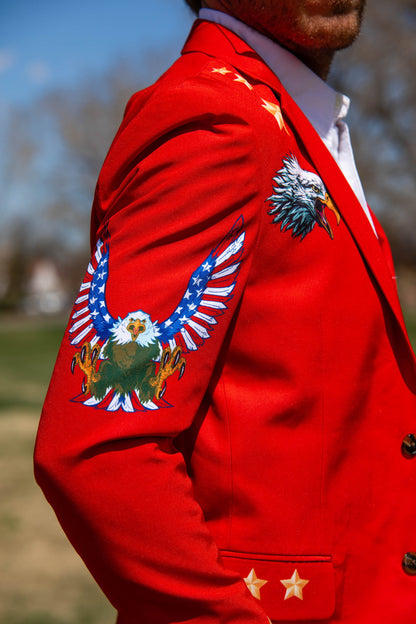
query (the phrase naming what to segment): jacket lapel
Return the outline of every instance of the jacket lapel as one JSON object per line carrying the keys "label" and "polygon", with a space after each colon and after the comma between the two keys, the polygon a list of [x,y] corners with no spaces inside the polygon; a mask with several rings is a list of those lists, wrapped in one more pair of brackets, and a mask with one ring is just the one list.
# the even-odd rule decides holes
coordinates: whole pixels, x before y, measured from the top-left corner
{"label": "jacket lapel", "polygon": [[310,123],[288,94],[282,91],[281,96],[282,113],[289,119],[299,135],[311,159],[324,182],[328,191],[339,210],[345,223],[356,243],[364,260],[368,266],[397,317],[402,320],[402,314],[394,279],[383,252],[380,239],[375,236],[374,232],[362,207],[340,169],[336,164],[326,147]]}
{"label": "jacket lapel", "polygon": [[384,235],[376,237],[358,199],[328,150],[304,114],[285,90],[275,75],[258,55],[243,41],[233,33],[221,26],[197,19],[182,52],[201,52],[231,64],[242,73],[269,86],[275,93],[281,104],[283,115],[290,121],[324,182],[328,191],[339,210],[364,260],[400,325],[413,358],[414,354],[408,339],[391,265],[383,252],[382,243]]}
{"label": "jacket lapel", "polygon": [[416,360],[414,352],[409,340],[396,285],[396,278],[388,244],[384,233],[375,218],[375,225],[378,237],[375,234],[362,207],[351,188],[345,177],[322,141],[303,113],[286,92],[282,90],[280,98],[283,116],[289,119],[293,125],[317,170],[320,174],[333,201],[338,208],[343,220],[356,244],[359,250],[364,262],[370,271],[397,321],[401,330],[402,340],[401,344],[410,357],[402,371],[405,378],[412,387],[415,381],[416,367]]}

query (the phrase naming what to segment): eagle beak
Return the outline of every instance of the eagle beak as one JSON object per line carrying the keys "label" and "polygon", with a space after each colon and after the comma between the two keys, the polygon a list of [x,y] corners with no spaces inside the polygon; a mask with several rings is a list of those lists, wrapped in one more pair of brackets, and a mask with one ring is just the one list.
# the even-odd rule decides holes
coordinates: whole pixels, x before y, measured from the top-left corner
{"label": "eagle beak", "polygon": [[340,214],[332,200],[328,194],[326,193],[324,202],[318,201],[321,205],[321,210],[317,210],[317,220],[319,225],[324,228],[329,235],[332,240],[334,238],[332,230],[330,225],[326,218],[324,208],[325,207],[332,211],[335,215],[338,226],[340,222]]}
{"label": "eagle beak", "polygon": [[137,320],[130,322],[127,328],[131,335],[134,342],[137,338],[139,334],[144,332],[146,328],[145,325],[145,321],[140,321],[138,318]]}

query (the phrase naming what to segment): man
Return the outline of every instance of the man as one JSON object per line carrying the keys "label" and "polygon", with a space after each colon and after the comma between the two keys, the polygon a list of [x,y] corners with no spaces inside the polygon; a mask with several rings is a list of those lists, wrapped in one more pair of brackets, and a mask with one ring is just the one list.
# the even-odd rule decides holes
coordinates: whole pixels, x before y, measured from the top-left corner
{"label": "man", "polygon": [[293,621],[359,624],[411,622],[416,609],[415,463],[416,367],[397,298],[391,258],[383,232],[366,204],[352,155],[344,118],[349,102],[324,84],[335,49],[350,44],[358,33],[364,4],[363,0],[214,0],[206,1],[180,58],[156,84],[133,96],[99,178],[92,214],[92,259],[77,297],[46,400],[36,448],[36,475],[69,538],[117,610],[119,624],[262,624]]}

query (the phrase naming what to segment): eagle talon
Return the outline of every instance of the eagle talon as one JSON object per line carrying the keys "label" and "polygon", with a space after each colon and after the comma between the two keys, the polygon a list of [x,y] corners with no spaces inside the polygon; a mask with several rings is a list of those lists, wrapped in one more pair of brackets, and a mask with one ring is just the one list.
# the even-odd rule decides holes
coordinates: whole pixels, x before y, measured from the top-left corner
{"label": "eagle talon", "polygon": [[179,370],[179,378],[182,376],[185,368],[185,360],[182,356],[182,348],[177,346],[172,352],[169,346],[166,346],[162,354],[159,369],[157,373],[149,382],[155,389],[154,396],[159,399],[162,398],[166,390],[166,381],[175,371]]}
{"label": "eagle talon", "polygon": [[167,348],[164,353],[162,361],[162,367],[165,368],[170,358],[171,353],[169,348]]}
{"label": "eagle talon", "polygon": [[89,342],[87,342],[82,345],[81,351],[74,356],[71,363],[71,370],[73,374],[77,364],[85,376],[82,382],[81,388],[84,395],[90,392],[91,383],[99,380],[99,374],[96,369],[96,364],[100,354],[101,348],[96,346],[92,351],[91,346]]}
{"label": "eagle talon", "polygon": [[83,362],[84,364],[87,351],[86,344],[84,344],[81,350],[80,357],[82,364]]}
{"label": "eagle talon", "polygon": [[91,357],[91,364],[93,365],[95,364],[99,354],[100,350],[96,347],[95,347],[92,352]]}
{"label": "eagle talon", "polygon": [[163,386],[158,393],[158,397],[156,398],[160,399],[164,396],[166,389],[167,386],[166,381]]}

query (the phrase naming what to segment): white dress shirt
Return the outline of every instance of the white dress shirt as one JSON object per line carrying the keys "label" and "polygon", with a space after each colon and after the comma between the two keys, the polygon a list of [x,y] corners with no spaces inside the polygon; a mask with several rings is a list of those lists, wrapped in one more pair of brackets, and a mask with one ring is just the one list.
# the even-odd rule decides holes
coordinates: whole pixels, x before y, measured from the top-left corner
{"label": "white dress shirt", "polygon": [[287,91],[308,119],[334,158],[354,192],[367,216],[374,231],[374,226],[354,160],[348,127],[344,120],[348,112],[350,104],[349,98],[333,89],[303,63],[293,54],[269,38],[233,17],[223,12],[206,8],[199,10],[199,18],[220,24],[235,33],[251,47],[265,62],[274,73]]}

